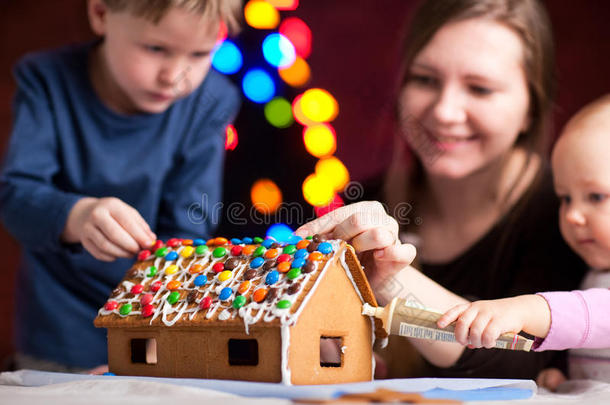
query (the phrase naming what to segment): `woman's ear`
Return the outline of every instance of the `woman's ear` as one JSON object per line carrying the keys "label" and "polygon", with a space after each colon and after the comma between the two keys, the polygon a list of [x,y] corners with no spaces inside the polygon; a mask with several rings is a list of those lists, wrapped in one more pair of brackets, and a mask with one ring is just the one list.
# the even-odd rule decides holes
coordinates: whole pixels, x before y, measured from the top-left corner
{"label": "woman's ear", "polygon": [[104,36],[106,29],[106,22],[108,10],[107,6],[103,0],[88,0],[88,4],[87,9],[90,26],[94,33],[100,36]]}

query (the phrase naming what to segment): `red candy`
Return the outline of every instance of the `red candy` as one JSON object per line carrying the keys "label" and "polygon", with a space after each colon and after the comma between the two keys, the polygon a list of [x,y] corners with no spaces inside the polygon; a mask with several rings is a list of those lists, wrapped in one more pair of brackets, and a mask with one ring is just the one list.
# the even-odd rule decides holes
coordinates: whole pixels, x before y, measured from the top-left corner
{"label": "red candy", "polygon": [[151,254],[152,253],[148,250],[142,250],[138,255],[138,261],[143,261],[147,259]]}
{"label": "red candy", "polygon": [[153,295],[149,293],[145,294],[141,297],[140,302],[142,306],[145,306],[149,304],[153,301]]}
{"label": "red candy", "polygon": [[151,286],[151,291],[156,292],[162,287],[162,282],[160,281],[155,281]]}
{"label": "red candy", "polygon": [[136,284],[133,286],[132,287],[130,292],[133,294],[140,294],[143,290],[144,286],[140,284]]}
{"label": "red candy", "polygon": [[109,300],[111,301],[107,301],[106,305],[105,303],[105,308],[107,311],[111,311],[117,308],[118,306],[118,302],[113,300]]}
{"label": "red candy", "polygon": [[168,240],[166,244],[170,247],[176,247],[180,245],[181,240],[176,238],[172,238]]}
{"label": "red candy", "polygon": [[155,251],[160,248],[164,246],[163,241],[159,240],[157,240],[153,246],[152,250]]}
{"label": "red candy", "polygon": [[231,248],[231,254],[234,256],[239,256],[242,252],[242,247],[236,245]]}
{"label": "red candy", "polygon": [[224,269],[224,263],[220,262],[218,262],[213,265],[213,270],[215,273],[219,273],[223,271]]}
{"label": "red candy", "polygon": [[155,310],[154,306],[150,304],[146,304],[148,305],[144,305],[142,309],[142,316],[145,317],[149,317],[153,315]]}
{"label": "red candy", "polygon": [[291,255],[285,253],[278,256],[277,261],[279,263],[286,262],[291,260]]}
{"label": "red candy", "polygon": [[201,301],[199,305],[200,309],[207,309],[211,306],[212,300],[210,296],[205,296]]}

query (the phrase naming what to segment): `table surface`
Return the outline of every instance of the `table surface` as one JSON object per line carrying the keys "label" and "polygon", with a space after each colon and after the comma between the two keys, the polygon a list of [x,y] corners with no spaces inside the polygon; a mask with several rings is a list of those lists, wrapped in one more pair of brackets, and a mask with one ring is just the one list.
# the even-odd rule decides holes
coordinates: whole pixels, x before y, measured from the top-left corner
{"label": "table surface", "polygon": [[[126,404],[133,405],[146,404],[197,403],[232,404],[291,404],[291,398],[330,398],[344,392],[369,392],[381,387],[407,392],[421,392],[428,396],[460,398],[467,404],[548,404],[552,403],[569,404],[585,403],[590,404],[610,404],[610,384],[592,381],[568,381],[560,387],[559,393],[550,393],[544,390],[537,390],[534,382],[529,380],[476,379],[416,379],[380,380],[362,383],[319,386],[288,386],[277,384],[232,381],[138,377],[99,376],[42,372],[30,370],[0,373],[0,402],[22,405],[36,403],[69,405],[82,403],[85,397],[87,404]],[[507,398],[527,398],[513,401]]]}

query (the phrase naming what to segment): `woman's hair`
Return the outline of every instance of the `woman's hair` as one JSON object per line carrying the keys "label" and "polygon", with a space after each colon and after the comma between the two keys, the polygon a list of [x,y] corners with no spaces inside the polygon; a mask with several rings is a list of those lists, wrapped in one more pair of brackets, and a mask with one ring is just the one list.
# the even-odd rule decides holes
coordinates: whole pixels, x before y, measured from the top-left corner
{"label": "woman's hair", "polygon": [[[555,55],[551,24],[544,6],[537,0],[427,0],[420,5],[411,21],[403,50],[400,86],[404,87],[409,75],[411,65],[418,54],[441,28],[448,23],[476,18],[488,19],[502,24],[515,32],[521,40],[523,47],[523,67],[529,90],[529,127],[519,135],[515,143],[532,153],[545,153],[548,146],[549,125],[555,89]],[[396,195],[396,189],[403,189],[408,185],[417,187],[423,179],[421,163],[413,159],[408,163],[410,172],[407,180],[404,171],[405,148],[404,136],[397,138],[398,147],[394,149],[393,163],[386,179],[386,196],[391,206],[403,201],[405,196]],[[412,123],[398,115],[399,132],[408,131]],[[397,104],[397,113],[400,108]]]}
{"label": "woman's hair", "polygon": [[160,21],[171,8],[177,7],[190,11],[200,13],[203,17],[215,19],[224,22],[230,33],[238,33],[240,26],[240,18],[241,14],[242,0],[104,0],[104,2],[111,11],[128,11],[137,16],[144,17],[156,23]]}

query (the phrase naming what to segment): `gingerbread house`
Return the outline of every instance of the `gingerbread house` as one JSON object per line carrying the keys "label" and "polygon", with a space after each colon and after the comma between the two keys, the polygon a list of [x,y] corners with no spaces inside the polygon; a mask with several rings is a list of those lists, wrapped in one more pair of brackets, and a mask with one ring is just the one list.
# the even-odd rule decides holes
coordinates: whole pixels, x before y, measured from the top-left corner
{"label": "gingerbread house", "polygon": [[[376,333],[383,334],[382,328],[375,328],[374,319],[360,314],[363,303],[376,306],[376,302],[362,268],[351,246],[340,240],[323,240],[316,235],[291,244],[280,244],[271,239],[260,238],[196,240],[170,239],[165,243],[158,241],[153,249],[143,251],[96,317],[94,326],[107,328],[109,368],[114,374],[168,377],[181,377],[279,382],[287,384],[317,384],[350,382],[371,380],[374,372],[372,349]],[[320,357],[320,347],[331,341],[340,347],[340,358],[329,362]]]}

